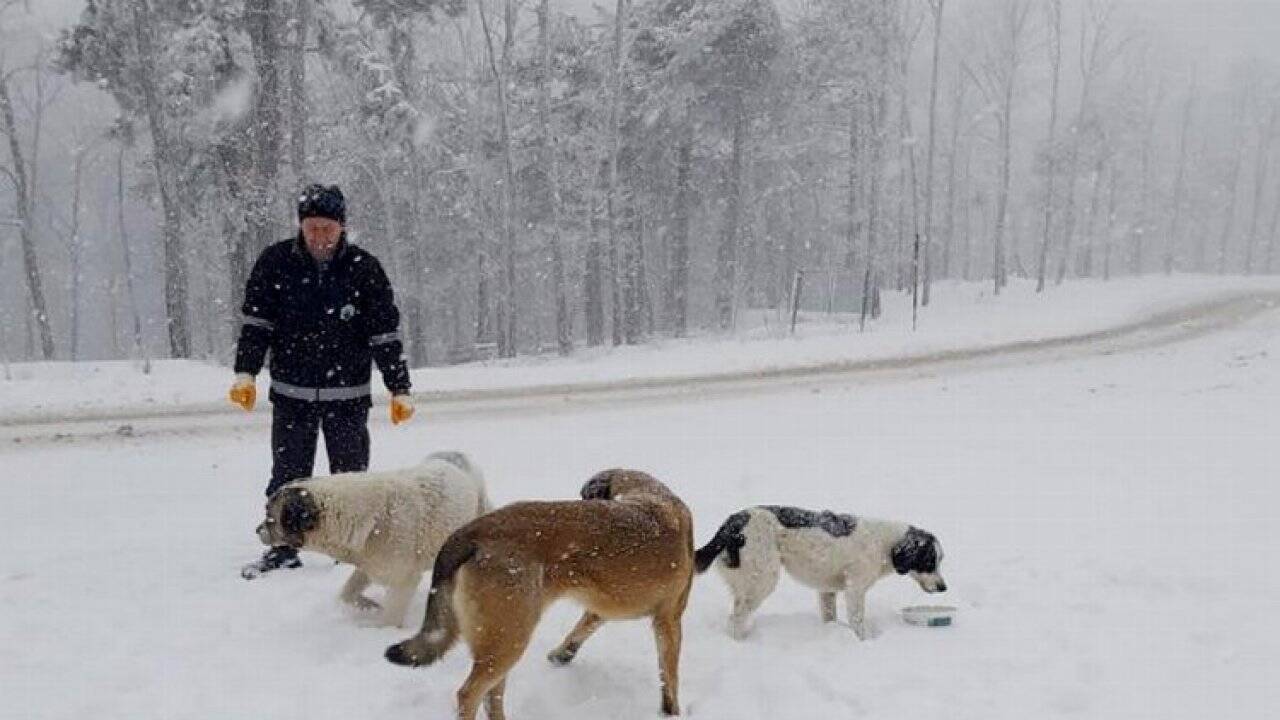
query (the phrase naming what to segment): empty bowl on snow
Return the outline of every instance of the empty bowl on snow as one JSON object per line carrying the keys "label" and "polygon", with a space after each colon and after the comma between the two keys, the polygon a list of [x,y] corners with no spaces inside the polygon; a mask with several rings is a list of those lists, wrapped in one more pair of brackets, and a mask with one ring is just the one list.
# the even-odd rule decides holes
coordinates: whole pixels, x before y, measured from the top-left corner
{"label": "empty bowl on snow", "polygon": [[915,606],[903,608],[902,615],[905,622],[913,625],[933,627],[941,627],[950,626],[957,611],[956,606],[927,605],[925,606]]}

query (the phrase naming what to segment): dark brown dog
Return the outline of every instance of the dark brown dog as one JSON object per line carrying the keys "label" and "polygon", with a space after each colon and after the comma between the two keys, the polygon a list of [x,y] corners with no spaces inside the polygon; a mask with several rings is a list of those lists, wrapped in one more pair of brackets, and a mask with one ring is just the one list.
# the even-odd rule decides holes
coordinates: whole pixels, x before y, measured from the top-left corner
{"label": "dark brown dog", "polygon": [[681,644],[681,620],[687,602],[693,573],[692,519],[686,505],[663,484],[643,472],[617,469],[601,472],[583,486],[580,501],[516,503],[497,510],[460,528],[447,540],[436,559],[423,627],[417,635],[387,649],[386,658],[395,664],[421,666],[437,661],[462,636],[473,653],[473,669],[457,694],[459,719],[473,720],[483,698],[490,720],[504,719],[503,700],[506,675],[522,655],[545,608],[560,598],[572,598],[586,608],[580,621],[548,659],[557,665],[570,662],[586,639],[608,620],[652,618],[662,682],[661,712],[678,715],[678,662]]}

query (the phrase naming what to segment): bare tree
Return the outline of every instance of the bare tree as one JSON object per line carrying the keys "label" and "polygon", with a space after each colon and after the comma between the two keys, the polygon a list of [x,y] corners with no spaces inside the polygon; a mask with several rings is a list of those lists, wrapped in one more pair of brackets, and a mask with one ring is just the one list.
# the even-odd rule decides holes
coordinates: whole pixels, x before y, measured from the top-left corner
{"label": "bare tree", "polygon": [[869,16],[869,36],[872,49],[871,56],[877,59],[870,74],[870,90],[854,97],[866,103],[869,132],[867,198],[867,229],[868,235],[866,259],[862,285],[859,330],[864,331],[868,317],[879,317],[880,270],[879,241],[883,233],[882,202],[885,145],[888,127],[888,90],[890,74],[889,43],[890,22],[887,17],[888,9],[881,5],[874,5]]}
{"label": "bare tree", "polygon": [[1048,125],[1046,183],[1045,195],[1043,205],[1043,230],[1039,254],[1036,292],[1043,292],[1045,286],[1049,252],[1053,229],[1053,216],[1056,197],[1057,163],[1056,135],[1058,118],[1058,102],[1061,72],[1062,50],[1062,7],[1061,0],[1049,0],[1046,6],[1047,16],[1049,59],[1051,76],[1050,108]]}
{"label": "bare tree", "polygon": [[1103,193],[1106,181],[1108,160],[1105,155],[1099,154],[1092,173],[1092,188],[1090,206],[1088,212],[1078,273],[1085,277],[1092,277],[1093,271],[1093,255],[1097,240],[1096,226],[1101,210]]}
{"label": "bare tree", "polygon": [[81,314],[81,292],[84,281],[82,270],[83,241],[81,236],[82,186],[84,171],[96,144],[104,138],[99,137],[87,142],[77,142],[72,150],[73,164],[72,194],[68,238],[70,254],[70,358],[74,361],[80,358]]}
{"label": "bare tree", "polygon": [[1175,252],[1181,233],[1181,215],[1184,202],[1189,135],[1197,93],[1194,75],[1184,102],[1178,145],[1179,150],[1173,195],[1171,220],[1165,243],[1164,268],[1165,274],[1172,274],[1175,262]]}
{"label": "bare tree", "polygon": [[999,136],[1000,164],[995,213],[995,228],[992,253],[993,267],[993,290],[997,295],[1007,283],[1007,270],[1005,237],[1009,216],[1009,202],[1012,179],[1013,121],[1019,73],[1026,59],[1025,51],[1031,6],[1030,0],[997,0],[994,5],[994,15],[984,25],[984,31],[991,34],[982,50],[976,66],[970,69],[971,78],[989,103],[996,107]]}
{"label": "bare tree", "polygon": [[[1154,162],[1156,136],[1156,126],[1159,120],[1159,112],[1164,100],[1165,84],[1163,74],[1157,78],[1154,90],[1148,91],[1144,89],[1142,131],[1142,141],[1140,157],[1140,173],[1136,217],[1133,228],[1133,248],[1130,263],[1130,274],[1139,275],[1143,273],[1145,240],[1152,227],[1150,216],[1151,194],[1151,169]],[[1144,71],[1150,72],[1149,66],[1144,66]]]}
{"label": "bare tree", "polygon": [[541,0],[538,11],[539,44],[541,62],[538,77],[538,109],[543,155],[543,169],[545,177],[546,194],[551,213],[551,221],[548,240],[550,246],[556,309],[556,335],[558,351],[562,355],[568,355],[573,351],[572,325],[569,310],[563,254],[561,243],[561,197],[559,183],[559,165],[552,130],[550,103],[550,81],[552,74],[550,28],[550,0]]}
{"label": "bare tree", "polygon": [[929,131],[926,157],[924,226],[925,238],[923,249],[924,274],[922,303],[927,307],[931,298],[932,270],[935,229],[934,217],[935,159],[938,92],[945,0],[928,0],[932,12],[934,29],[930,89],[929,112]]}
{"label": "bare tree", "polygon": [[684,104],[684,114],[680,123],[676,162],[676,183],[674,203],[670,274],[671,318],[674,333],[676,337],[684,336],[687,330],[688,316],[689,267],[689,236],[690,232],[694,133],[691,105],[687,100]]}
{"label": "bare tree", "polygon": [[163,233],[166,317],[171,357],[186,358],[191,356],[188,309],[188,278],[182,247],[182,227],[181,204],[175,192],[179,184],[171,150],[171,144],[156,87],[155,73],[160,71],[154,48],[153,35],[154,31],[149,0],[135,0],[133,15],[134,40],[137,46],[138,74],[152,140],[152,156],[156,177],[156,185],[163,211]]}
{"label": "bare tree", "polygon": [[1244,94],[1238,96],[1233,104],[1233,123],[1236,133],[1233,143],[1233,151],[1226,182],[1227,204],[1225,208],[1218,250],[1218,271],[1221,275],[1226,272],[1228,260],[1229,241],[1234,229],[1237,211],[1239,177],[1242,168],[1245,149],[1244,111],[1249,97]]}
{"label": "bare tree", "polygon": [[253,177],[246,208],[246,220],[252,245],[250,256],[255,255],[275,240],[273,217],[277,178],[279,171],[282,117],[279,69],[286,59],[280,43],[281,4],[270,0],[245,0],[245,21],[253,48],[256,83],[252,113],[251,134],[253,141]]}
{"label": "bare tree", "polygon": [[1128,44],[1128,38],[1117,36],[1114,30],[1114,17],[1117,6],[1116,0],[1089,0],[1082,7],[1081,17],[1079,58],[1081,79],[1081,92],[1077,116],[1071,130],[1067,160],[1069,164],[1063,213],[1064,219],[1062,247],[1056,279],[1058,285],[1063,281],[1073,252],[1076,217],[1076,175],[1080,170],[1080,149],[1086,126],[1093,113],[1093,97],[1097,83]]}
{"label": "bare tree", "polygon": [[1257,139],[1254,175],[1254,196],[1251,210],[1249,230],[1244,251],[1243,269],[1245,274],[1252,274],[1254,267],[1254,252],[1259,240],[1259,221],[1263,205],[1269,167],[1271,163],[1272,146],[1280,119],[1280,102],[1264,95],[1258,99],[1260,107],[1256,109],[1255,127]]}
{"label": "bare tree", "polygon": [[311,2],[307,0],[294,0],[288,23],[291,31],[287,56],[287,67],[289,114],[290,163],[296,185],[300,187],[308,182],[306,129],[309,112],[306,83],[306,47],[311,21]]}
{"label": "bare tree", "polygon": [[618,162],[621,150],[623,90],[626,67],[626,49],[624,45],[624,31],[630,7],[629,0],[617,0],[615,11],[613,39],[613,63],[609,99],[607,153],[606,203],[608,241],[609,273],[612,304],[612,341],[615,346],[622,343],[622,303],[618,286],[620,238],[619,216],[620,210]]}
{"label": "bare tree", "polygon": [[[52,329],[43,288],[43,279],[36,247],[34,218],[36,193],[33,160],[29,160],[23,150],[16,120],[10,87],[10,80],[18,70],[7,71],[0,57],[0,117],[3,121],[3,131],[7,137],[11,167],[0,165],[0,169],[13,185],[15,193],[14,205],[18,220],[18,227],[32,319],[38,327],[42,357],[46,360],[53,359],[55,350]],[[37,98],[36,113],[43,114],[43,104]]]}
{"label": "bare tree", "polygon": [[515,179],[507,91],[509,80],[510,57],[515,35],[515,9],[513,0],[503,0],[503,41],[501,54],[496,53],[484,1],[477,3],[486,45],[488,62],[496,88],[503,164],[501,222],[503,241],[503,276],[502,291],[498,299],[498,352],[501,357],[514,357],[516,352],[517,305],[515,296],[516,268],[514,222],[514,193]]}
{"label": "bare tree", "polygon": [[122,124],[115,129],[116,138],[119,143],[116,161],[116,191],[115,200],[117,232],[121,245],[124,274],[130,309],[132,324],[133,357],[143,359],[143,372],[149,374],[151,369],[150,356],[146,351],[143,339],[141,317],[137,296],[129,239],[125,219],[125,185],[124,158],[127,150],[132,144],[132,131],[130,125]]}

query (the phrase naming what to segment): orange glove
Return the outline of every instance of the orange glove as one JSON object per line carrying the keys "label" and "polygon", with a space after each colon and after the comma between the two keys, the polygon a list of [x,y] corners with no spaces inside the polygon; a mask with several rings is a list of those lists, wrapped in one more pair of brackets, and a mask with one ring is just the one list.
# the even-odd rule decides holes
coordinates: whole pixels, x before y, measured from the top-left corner
{"label": "orange glove", "polygon": [[400,394],[392,396],[390,406],[390,417],[393,425],[399,425],[411,419],[415,412],[415,407],[412,398],[406,394]]}
{"label": "orange glove", "polygon": [[254,376],[246,373],[239,373],[235,381],[228,393],[228,397],[230,402],[241,407],[247,412],[252,410],[256,401],[256,384]]}

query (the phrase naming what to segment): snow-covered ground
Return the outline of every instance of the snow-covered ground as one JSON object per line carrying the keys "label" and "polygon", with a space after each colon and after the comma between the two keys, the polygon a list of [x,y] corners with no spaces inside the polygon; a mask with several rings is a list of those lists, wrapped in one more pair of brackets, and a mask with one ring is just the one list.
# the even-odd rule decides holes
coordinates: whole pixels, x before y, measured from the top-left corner
{"label": "snow-covered ground", "polygon": [[[1108,282],[1076,281],[1037,295],[1032,282],[1016,281],[1001,296],[992,296],[988,284],[938,283],[932,307],[922,310],[919,330],[912,332],[910,297],[886,292],[884,316],[859,334],[856,316],[805,313],[794,337],[786,336],[787,322],[772,312],[745,315],[738,333],[728,338],[714,336],[652,342],[638,347],[584,349],[568,359],[550,355],[413,371],[416,392],[429,397],[477,391],[611,383],[648,378],[684,378],[922,355],[954,350],[1081,335],[1146,319],[1152,315],[1253,290],[1280,291],[1277,278],[1174,277],[1130,278]],[[10,380],[0,379],[0,424],[91,416],[122,417],[179,412],[231,412],[224,396],[231,377],[228,368],[191,361],[158,361],[150,375],[144,375],[136,363],[16,363],[8,369]]]}
{"label": "snow-covered ground", "polygon": [[[888,578],[871,593],[868,614],[879,636],[859,644],[846,627],[820,624],[814,596],[786,579],[762,609],[755,633],[739,644],[723,632],[729,597],[715,576],[697,579],[686,618],[681,691],[685,713],[693,718],[866,718],[1020,720],[1031,718],[1268,718],[1280,716],[1280,628],[1273,620],[1280,575],[1275,538],[1280,512],[1280,310],[1187,342],[1061,362],[1008,360],[939,366],[923,377],[861,382],[835,377],[733,397],[676,396],[629,403],[422,416],[401,429],[379,420],[373,428],[375,468],[400,467],[442,447],[465,448],[485,468],[494,500],[570,497],[596,469],[621,465],[651,470],[683,495],[695,514],[697,542],[705,541],[728,513],[748,504],[778,502],[907,520],[938,533],[946,549],[947,600],[962,608],[954,628],[905,627],[895,613],[903,605],[936,600],[902,578]],[[412,631],[374,628],[335,600],[348,569],[309,554],[305,568],[244,583],[237,566],[261,551],[251,531],[259,518],[269,454],[262,427],[233,428],[216,434],[0,445],[0,718],[264,719],[447,718],[469,661],[462,646],[432,668],[411,671],[385,663],[381,651]],[[621,623],[601,629],[569,668],[553,668],[542,658],[577,618],[571,603],[551,610],[508,685],[507,710],[514,720],[654,718],[658,701],[655,655],[645,623]],[[1131,317],[1102,303],[1056,329],[1082,330],[1097,317]],[[923,342],[924,334],[894,341],[863,337],[831,339],[849,348]],[[993,339],[1010,337],[1013,312],[991,322]],[[1143,311],[1185,296],[1165,300],[1134,294]],[[944,333],[941,306],[922,332]],[[420,590],[412,614],[420,616],[426,593]],[[981,333],[966,325],[953,341]]]}

